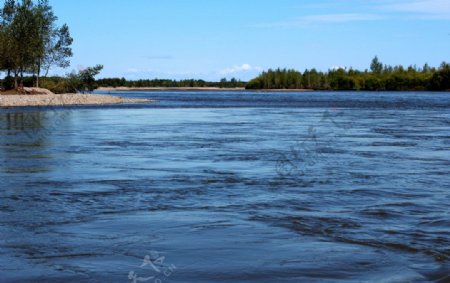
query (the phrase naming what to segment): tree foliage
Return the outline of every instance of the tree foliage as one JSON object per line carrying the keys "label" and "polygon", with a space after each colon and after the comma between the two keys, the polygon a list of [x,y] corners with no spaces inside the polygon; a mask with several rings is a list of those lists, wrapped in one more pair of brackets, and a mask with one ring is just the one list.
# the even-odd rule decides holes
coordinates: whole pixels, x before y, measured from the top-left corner
{"label": "tree foliage", "polygon": [[244,88],[247,83],[233,78],[229,80],[224,78],[217,82],[211,82],[203,80],[197,80],[193,79],[181,80],[155,79],[127,80],[124,78],[105,78],[97,80],[98,87],[165,87],[169,88],[173,87],[207,87],[230,88]]}
{"label": "tree foliage", "polygon": [[264,72],[256,78],[250,81],[247,85],[247,89],[287,89],[298,88],[320,90],[354,90],[377,91],[415,91],[426,90],[441,91],[450,89],[450,64],[443,62],[439,68],[433,68],[426,64],[421,68],[414,66],[409,66],[407,69],[402,66],[393,66],[383,65],[376,56],[370,64],[370,70],[360,71],[359,70],[339,68],[330,70],[327,72],[320,72],[314,69],[310,70],[305,70],[302,74],[296,71],[283,69],[271,70]]}
{"label": "tree foliage", "polygon": [[442,63],[438,71],[434,73],[430,80],[429,87],[432,90],[450,90],[450,64],[443,62],[445,63]]}
{"label": "tree foliage", "polygon": [[249,89],[298,89],[302,87],[302,76],[300,72],[294,70],[280,69],[274,70],[270,69],[266,72],[263,72],[260,76],[252,80],[247,84],[246,88]]}
{"label": "tree foliage", "polygon": [[73,41],[70,35],[69,29],[67,25],[60,27],[56,26],[57,17],[55,16],[52,8],[47,0],[23,0],[19,1],[11,0],[6,0],[0,14],[0,71],[6,72],[8,77],[14,76],[16,89],[19,83],[23,83],[24,74],[32,74],[35,78],[35,83],[38,87],[41,72],[45,70],[47,75],[49,69],[53,66],[62,67],[68,67],[69,63],[69,59],[72,55],[71,45]]}
{"label": "tree foliage", "polygon": [[70,86],[77,92],[85,93],[86,92],[90,92],[97,88],[98,86],[96,82],[95,76],[99,74],[103,68],[103,65],[95,65],[97,66],[87,68],[79,71],[78,73],[73,73],[68,76],[68,81]]}
{"label": "tree foliage", "polygon": [[383,70],[383,65],[379,60],[377,56],[375,56],[372,61],[370,67],[371,71],[376,74],[380,74]]}

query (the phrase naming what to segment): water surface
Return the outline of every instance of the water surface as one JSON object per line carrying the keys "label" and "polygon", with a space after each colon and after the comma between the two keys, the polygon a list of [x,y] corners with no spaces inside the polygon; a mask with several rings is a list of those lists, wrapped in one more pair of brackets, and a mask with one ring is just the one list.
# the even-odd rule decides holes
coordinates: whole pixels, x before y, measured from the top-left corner
{"label": "water surface", "polygon": [[122,96],[158,99],[160,103],[101,107],[0,109],[0,282],[336,282],[445,282],[449,280],[450,228],[450,95],[446,93],[345,93],[169,92],[120,92]]}

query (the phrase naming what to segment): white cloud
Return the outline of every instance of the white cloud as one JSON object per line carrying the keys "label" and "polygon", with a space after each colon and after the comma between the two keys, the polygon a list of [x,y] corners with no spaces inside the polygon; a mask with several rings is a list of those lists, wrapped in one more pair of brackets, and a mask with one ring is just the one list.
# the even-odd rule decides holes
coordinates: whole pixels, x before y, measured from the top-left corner
{"label": "white cloud", "polygon": [[230,68],[227,68],[220,71],[219,74],[224,75],[229,75],[239,73],[244,73],[254,71],[262,71],[262,67],[252,66],[249,64],[243,64],[241,65],[237,65]]}
{"label": "white cloud", "polygon": [[379,15],[371,14],[349,13],[345,14],[330,14],[316,15],[306,16],[302,18],[302,21],[306,22],[315,23],[319,22],[326,23],[342,23],[347,22],[364,21],[368,21],[379,20],[383,18]]}
{"label": "white cloud", "polygon": [[127,68],[127,73],[134,74],[141,72],[137,69],[135,68],[129,68],[128,70]]}
{"label": "white cloud", "polygon": [[348,13],[312,14],[284,21],[264,23],[251,26],[253,27],[262,28],[305,28],[315,25],[335,24],[356,22],[373,21],[394,19],[410,19],[411,17],[417,20],[450,20],[450,0],[366,0],[365,5],[359,7],[359,12]]}
{"label": "white cloud", "polygon": [[306,27],[312,24],[326,24],[341,23],[363,21],[371,21],[380,20],[384,18],[379,15],[375,14],[353,13],[342,13],[340,14],[321,14],[304,16],[293,20],[281,22],[276,22],[257,25],[255,27],[268,28],[272,28],[276,27],[280,28],[297,27]]}
{"label": "white cloud", "polygon": [[389,11],[396,12],[410,13],[422,15],[423,17],[431,19],[450,19],[450,0],[414,0],[410,1],[397,1],[385,4],[381,7]]}

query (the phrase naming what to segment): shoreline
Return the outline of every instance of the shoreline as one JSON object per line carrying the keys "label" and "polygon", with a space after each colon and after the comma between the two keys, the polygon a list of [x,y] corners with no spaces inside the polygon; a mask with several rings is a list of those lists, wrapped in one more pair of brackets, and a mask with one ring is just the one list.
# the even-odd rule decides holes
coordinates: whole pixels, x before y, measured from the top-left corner
{"label": "shoreline", "polygon": [[146,103],[155,102],[157,101],[146,99],[130,99],[117,96],[97,94],[31,94],[27,95],[11,94],[0,94],[0,108],[30,107],[62,106],[100,105],[112,105],[117,104],[140,103]]}
{"label": "shoreline", "polygon": [[104,91],[113,92],[128,91],[133,92],[146,91],[150,92],[155,91],[155,92],[160,91],[178,91],[182,92],[199,91],[219,91],[254,92],[287,92],[334,92],[338,93],[343,92],[352,92],[356,93],[361,92],[422,92],[443,92],[445,93],[450,92],[450,90],[435,91],[431,90],[325,90],[303,89],[256,89],[234,88],[203,87],[101,87],[96,89],[96,91]]}
{"label": "shoreline", "polygon": [[311,92],[315,90],[311,89],[256,89],[234,88],[230,88],[208,87],[101,87],[95,90],[100,91],[228,91],[251,92]]}

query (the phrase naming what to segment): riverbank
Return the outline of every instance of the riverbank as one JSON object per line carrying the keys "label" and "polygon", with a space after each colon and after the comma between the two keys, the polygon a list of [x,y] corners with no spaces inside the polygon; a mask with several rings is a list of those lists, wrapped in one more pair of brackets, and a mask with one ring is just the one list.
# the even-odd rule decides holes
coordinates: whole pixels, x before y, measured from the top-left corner
{"label": "riverbank", "polygon": [[36,106],[40,107],[51,106],[67,106],[90,105],[105,105],[116,104],[139,103],[155,102],[148,99],[129,99],[116,96],[93,94],[39,94],[31,95],[9,94],[0,94],[0,108],[11,107],[32,107]]}

